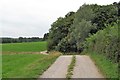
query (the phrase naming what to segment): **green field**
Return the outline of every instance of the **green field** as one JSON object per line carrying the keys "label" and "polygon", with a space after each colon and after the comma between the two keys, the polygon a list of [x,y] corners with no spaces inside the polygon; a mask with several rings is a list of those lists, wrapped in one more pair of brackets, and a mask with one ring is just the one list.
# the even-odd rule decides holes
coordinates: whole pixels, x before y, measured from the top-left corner
{"label": "green field", "polygon": [[37,54],[35,53],[38,52],[42,51],[47,50],[47,42],[43,41],[44,42],[35,42],[19,43],[14,43],[2,44],[2,78],[38,78],[52,63],[56,60],[59,55],[60,54],[56,52],[52,53],[49,53],[49,55]]}
{"label": "green field", "polygon": [[47,44],[47,42],[45,41],[41,42],[34,42],[20,43],[14,43],[2,44],[2,49],[3,53],[4,51],[15,52],[37,52],[47,50],[47,46],[46,48]]}
{"label": "green field", "polygon": [[2,57],[3,58],[2,61],[3,65],[2,66],[2,71],[3,69],[2,73],[2,77],[5,78],[36,78],[40,76],[50,65],[54,62],[59,55],[58,53],[54,53],[54,54],[51,53],[50,55],[36,54],[3,54]]}

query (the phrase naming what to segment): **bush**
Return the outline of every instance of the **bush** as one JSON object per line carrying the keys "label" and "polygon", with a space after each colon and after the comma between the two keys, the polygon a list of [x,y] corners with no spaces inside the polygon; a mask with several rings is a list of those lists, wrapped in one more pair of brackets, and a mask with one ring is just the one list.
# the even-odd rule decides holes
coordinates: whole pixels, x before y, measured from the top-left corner
{"label": "bush", "polygon": [[119,42],[118,37],[118,25],[116,24],[113,26],[108,26],[106,29],[98,31],[96,34],[92,35],[88,38],[86,40],[84,43],[85,50],[83,51],[86,52],[93,52],[94,50],[94,52],[99,54],[103,54],[110,60],[114,62],[118,62],[118,50],[119,52],[118,45],[118,40]]}

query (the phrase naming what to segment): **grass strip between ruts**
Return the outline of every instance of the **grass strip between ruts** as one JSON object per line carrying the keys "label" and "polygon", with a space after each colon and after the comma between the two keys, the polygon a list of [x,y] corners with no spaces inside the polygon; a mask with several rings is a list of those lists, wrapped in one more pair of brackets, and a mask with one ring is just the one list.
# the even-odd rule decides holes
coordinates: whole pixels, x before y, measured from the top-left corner
{"label": "grass strip between ruts", "polygon": [[73,70],[76,62],[76,57],[77,56],[73,55],[72,60],[69,66],[68,67],[66,78],[68,79],[72,79],[71,78],[73,74]]}

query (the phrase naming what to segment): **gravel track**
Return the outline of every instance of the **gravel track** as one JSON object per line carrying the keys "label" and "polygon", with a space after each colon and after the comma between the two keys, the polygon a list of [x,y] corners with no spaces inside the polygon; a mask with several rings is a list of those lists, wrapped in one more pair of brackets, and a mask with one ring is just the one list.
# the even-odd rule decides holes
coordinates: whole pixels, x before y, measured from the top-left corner
{"label": "gravel track", "polygon": [[41,77],[40,75],[40,78],[66,78],[66,77],[68,66],[70,63],[72,59],[72,56],[60,56],[54,63],[54,65],[53,63],[49,69],[48,67],[48,70],[43,73]]}
{"label": "gravel track", "polygon": [[[73,72],[72,78],[104,78],[103,76],[99,71],[94,63],[89,56],[85,55],[76,55],[76,61]],[[50,78],[66,78],[67,71],[68,67],[68,64],[69,66],[72,60],[72,55],[67,55],[65,56],[61,56],[51,65],[52,66],[48,68],[39,78],[47,78],[45,79]]]}
{"label": "gravel track", "polygon": [[90,58],[89,56],[83,55],[79,56],[81,55],[76,55],[76,64],[73,71],[73,75],[72,78],[104,78],[103,75],[102,76],[94,63]]}

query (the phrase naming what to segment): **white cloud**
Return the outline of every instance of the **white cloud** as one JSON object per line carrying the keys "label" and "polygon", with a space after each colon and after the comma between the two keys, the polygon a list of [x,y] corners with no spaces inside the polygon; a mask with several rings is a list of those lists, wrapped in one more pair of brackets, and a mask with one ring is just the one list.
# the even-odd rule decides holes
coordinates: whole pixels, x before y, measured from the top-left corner
{"label": "white cloud", "polygon": [[89,3],[90,4],[95,3],[104,5],[105,4],[110,4],[116,1],[117,2],[120,0],[1,0],[0,3],[1,7],[0,8],[0,22],[2,29],[2,36],[9,36],[13,37],[26,36],[38,36],[42,37],[45,32],[48,32],[49,29],[51,24],[55,21],[58,17],[63,16],[70,11],[77,11],[80,6],[85,3]]}

